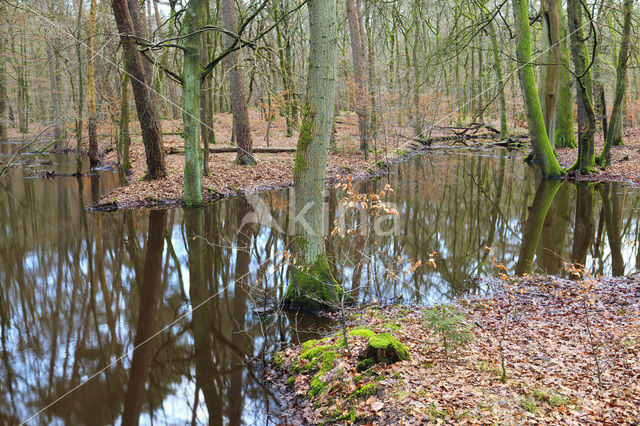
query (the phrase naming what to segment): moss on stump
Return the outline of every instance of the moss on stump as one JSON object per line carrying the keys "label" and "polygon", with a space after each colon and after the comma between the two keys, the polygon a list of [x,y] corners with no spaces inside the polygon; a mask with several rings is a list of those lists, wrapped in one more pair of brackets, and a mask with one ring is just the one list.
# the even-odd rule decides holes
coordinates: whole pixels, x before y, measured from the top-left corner
{"label": "moss on stump", "polygon": [[358,356],[359,361],[357,369],[361,371],[368,368],[376,363],[385,362],[389,364],[404,360],[409,359],[409,355],[408,348],[400,342],[394,337],[387,333],[378,333],[368,337],[368,345]]}
{"label": "moss on stump", "polygon": [[283,303],[284,307],[289,309],[316,312],[327,310],[332,311],[337,309],[340,305],[340,300],[342,296],[342,290],[332,275],[327,259],[322,256],[313,266],[302,267],[294,266],[293,273],[289,285],[285,293]]}

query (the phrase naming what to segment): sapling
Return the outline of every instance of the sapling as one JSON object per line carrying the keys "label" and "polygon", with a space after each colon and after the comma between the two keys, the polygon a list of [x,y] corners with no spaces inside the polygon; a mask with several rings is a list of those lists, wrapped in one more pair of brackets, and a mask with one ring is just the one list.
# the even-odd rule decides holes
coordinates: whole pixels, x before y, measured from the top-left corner
{"label": "sapling", "polygon": [[461,313],[451,304],[443,304],[432,309],[424,311],[424,316],[427,326],[433,329],[442,338],[442,344],[446,358],[448,358],[448,352],[449,348],[454,348],[460,346],[464,347],[473,337],[468,327],[465,323],[466,317]]}

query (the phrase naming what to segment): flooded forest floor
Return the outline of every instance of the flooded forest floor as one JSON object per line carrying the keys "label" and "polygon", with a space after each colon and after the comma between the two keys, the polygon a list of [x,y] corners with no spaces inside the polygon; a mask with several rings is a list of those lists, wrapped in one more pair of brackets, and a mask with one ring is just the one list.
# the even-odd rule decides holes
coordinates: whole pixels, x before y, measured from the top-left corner
{"label": "flooded forest floor", "polygon": [[[330,152],[327,167],[327,181],[332,182],[339,175],[353,175],[356,181],[384,173],[386,167],[420,150],[459,148],[498,142],[498,135],[486,129],[468,132],[466,137],[475,136],[464,141],[450,140],[456,136],[449,129],[436,129],[422,142],[413,138],[413,130],[406,126],[382,126],[366,157],[359,147],[357,116],[353,113],[344,113],[337,117],[335,137],[336,152]],[[253,144],[254,148],[284,148],[290,151],[270,153],[255,152],[256,166],[248,167],[235,165],[236,152],[210,152],[208,156],[210,175],[202,177],[203,199],[207,202],[240,194],[285,187],[292,185],[297,129],[287,138],[285,118],[277,116],[270,124],[259,115],[258,111],[252,110],[250,114]],[[183,141],[178,123],[166,119],[163,123],[165,156],[168,177],[155,181],[142,180],[146,171],[145,155],[137,123],[132,123],[133,141],[130,152],[132,168],[127,174],[127,182],[102,198],[97,204],[113,208],[146,207],[160,204],[169,205],[179,205],[182,196],[184,163]],[[618,181],[627,182],[637,187],[640,183],[640,127],[625,130],[624,138],[626,145],[612,147],[611,153],[612,157],[611,166],[605,170],[588,176],[570,176],[575,180]],[[231,142],[232,115],[228,114],[217,114],[214,120],[216,143],[209,146],[214,150],[235,149]],[[102,139],[103,164],[117,165],[118,157],[112,140],[104,135]],[[564,168],[569,167],[576,159],[577,149],[557,149],[559,161]],[[521,135],[513,141],[521,143],[527,129],[516,129],[514,134]],[[596,134],[596,153],[602,149],[601,134]]]}
{"label": "flooded forest floor", "polygon": [[[271,153],[259,152],[253,153],[258,165],[249,167],[234,164],[236,152],[209,152],[210,176],[203,176],[202,181],[203,198],[205,202],[245,193],[287,187],[293,184],[293,168],[298,132],[296,128],[290,137],[286,137],[286,125],[284,117],[276,116],[270,125],[260,116],[258,111],[250,110],[253,148],[287,148],[290,151]],[[341,113],[336,120],[335,144],[337,152],[330,152],[327,167],[327,181],[332,182],[339,175],[352,175],[356,181],[384,173],[386,166],[394,163],[424,147],[422,143],[413,138],[413,129],[401,126],[380,126],[376,140],[372,141],[367,157],[359,149],[359,137],[356,113]],[[163,123],[165,157],[168,177],[153,182],[142,180],[146,170],[145,154],[140,135],[138,123],[131,122],[133,141],[130,151],[132,168],[127,177],[128,184],[115,189],[100,200],[97,205],[112,205],[118,208],[151,206],[155,204],[179,204],[182,196],[184,161],[183,141],[178,123],[166,119]],[[212,150],[235,149],[231,142],[232,114],[217,114],[214,120],[216,143],[209,146]],[[112,143],[106,134],[102,139],[103,163],[116,166],[118,159]],[[452,132],[444,130],[436,130],[429,137],[450,137]],[[480,138],[492,134],[485,128],[476,133]],[[455,143],[456,148],[464,148],[467,144]],[[444,145],[452,145],[454,141],[445,141]]]}
{"label": "flooded forest floor", "polygon": [[[280,395],[287,424],[316,424],[328,422],[367,424],[416,424],[420,422],[452,424],[559,424],[636,424],[640,411],[640,280],[627,278],[599,278],[583,277],[577,281],[548,276],[530,276],[515,278],[502,275],[489,281],[495,292],[491,298],[460,300],[456,304],[430,308],[394,305],[382,307],[376,305],[348,312],[348,351],[341,330],[324,339],[290,347],[276,355],[266,378]],[[371,353],[362,356],[374,333],[392,334],[408,351],[410,359],[391,364],[366,361]]]}

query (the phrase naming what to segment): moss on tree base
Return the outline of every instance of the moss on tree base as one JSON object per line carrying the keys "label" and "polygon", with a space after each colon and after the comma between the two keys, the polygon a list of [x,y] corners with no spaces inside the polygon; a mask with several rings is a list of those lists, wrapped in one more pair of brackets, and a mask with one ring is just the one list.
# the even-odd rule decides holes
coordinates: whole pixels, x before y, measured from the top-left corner
{"label": "moss on tree base", "polygon": [[313,266],[294,266],[291,280],[284,296],[283,304],[285,308],[313,312],[327,310],[331,311],[339,308],[341,304],[342,290],[332,275],[327,259],[321,256]]}
{"label": "moss on tree base", "polygon": [[387,333],[378,333],[368,338],[368,345],[357,358],[361,361],[358,364],[357,370],[362,371],[370,367],[374,364],[381,362],[385,362],[389,364],[404,360],[409,359],[409,355],[408,348],[394,337]]}

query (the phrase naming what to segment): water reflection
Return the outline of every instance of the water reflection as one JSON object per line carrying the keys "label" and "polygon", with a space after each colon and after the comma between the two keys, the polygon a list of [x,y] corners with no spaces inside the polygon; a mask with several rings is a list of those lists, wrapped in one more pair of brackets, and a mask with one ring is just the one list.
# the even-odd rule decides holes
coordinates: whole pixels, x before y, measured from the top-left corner
{"label": "water reflection", "polygon": [[[62,398],[30,423],[65,424],[267,424],[277,412],[277,398],[262,385],[261,356],[277,351],[284,342],[313,338],[326,323],[313,317],[276,312],[288,280],[288,268],[278,253],[291,247],[290,237],[274,228],[243,221],[254,207],[243,198],[224,201],[199,209],[87,213],[82,208],[117,183],[117,175],[104,173],[99,177],[32,179],[44,165],[39,168],[12,169],[10,178],[0,180],[0,323],[0,423],[15,424]],[[616,275],[635,272],[640,258],[638,208],[639,192],[617,184],[572,184],[565,182],[538,182],[529,168],[499,152],[488,151],[473,155],[444,154],[420,157],[397,167],[397,173],[358,185],[361,192],[378,192],[388,183],[396,190],[392,200],[399,207],[399,233],[385,236],[352,234],[324,239],[334,276],[360,301],[400,299],[412,303],[429,303],[485,291],[477,277],[494,273],[491,255],[512,271],[529,270],[562,274],[564,261],[579,261],[603,274]],[[289,191],[275,191],[259,195],[280,227],[287,230]],[[337,213],[340,195],[332,191],[325,206],[331,224]],[[351,212],[349,224],[370,227],[373,221]],[[423,266],[412,273],[407,271],[408,262],[423,259]],[[435,269],[424,264],[434,250],[438,252]],[[88,379],[77,391],[65,394]]]}

